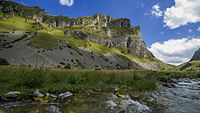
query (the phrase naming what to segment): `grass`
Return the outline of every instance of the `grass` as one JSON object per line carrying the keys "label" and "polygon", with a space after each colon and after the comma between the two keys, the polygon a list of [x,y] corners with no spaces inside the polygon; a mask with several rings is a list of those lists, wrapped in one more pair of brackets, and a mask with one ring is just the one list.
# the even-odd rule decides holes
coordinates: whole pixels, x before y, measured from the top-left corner
{"label": "grass", "polygon": [[0,94],[10,91],[16,90],[25,93],[31,92],[35,90],[35,89],[39,89],[44,92],[58,93],[66,91],[79,92],[86,92],[91,90],[96,91],[98,90],[103,91],[113,91],[117,87],[118,87],[124,90],[134,91],[138,92],[147,91],[151,91],[156,89],[156,84],[160,81],[166,81],[171,78],[188,77],[200,77],[200,73],[194,72],[187,73],[185,72],[169,72],[171,73],[163,72],[145,71],[123,70],[114,70],[116,71],[102,70],[97,71],[95,70],[71,70],[43,68],[18,67],[0,67]]}
{"label": "grass", "polygon": [[14,16],[16,17],[11,17],[7,19],[0,19],[0,32],[12,32],[14,30],[21,30],[34,31],[32,32],[36,31],[32,28],[32,24],[35,22],[33,20],[29,19],[28,18],[26,23],[25,21],[25,18],[23,18],[18,16]]}
{"label": "grass", "polygon": [[35,35],[32,39],[31,37],[31,46],[38,48],[47,48],[45,49],[56,47],[59,43],[59,41],[64,39],[65,38],[64,36],[64,32],[62,30],[54,29],[50,31],[46,30],[39,30],[36,35],[36,37]]}
{"label": "grass", "polygon": [[[126,54],[122,53],[120,49],[114,48],[109,48],[105,46],[100,45],[100,44],[89,41],[85,41],[71,37],[69,37],[65,36],[64,31],[63,29],[54,28],[54,29],[48,27],[48,24],[44,23],[41,23],[42,27],[42,30],[40,30],[36,31],[33,27],[34,20],[28,19],[26,20],[25,18],[17,16],[16,16],[5,19],[1,19],[0,22],[0,32],[10,32],[16,30],[22,30],[29,31],[37,33],[32,39],[31,37],[30,45],[36,48],[43,48],[48,49],[56,47],[59,43],[63,43],[68,42],[69,45],[74,49],[78,50],[78,47],[83,47],[87,46],[92,52],[99,54],[103,56],[109,53],[111,53],[115,54],[119,57],[129,62],[131,62],[131,59],[134,59],[140,62],[151,62],[155,60],[151,59],[148,59],[135,57],[129,54]],[[76,26],[70,29],[78,30],[82,30],[84,29],[88,33],[92,35],[102,35],[98,37],[106,38],[108,37],[104,35],[100,32],[103,32],[103,28],[99,30],[94,30],[93,27]],[[125,29],[115,29],[123,32],[130,32],[129,30],[124,28]],[[137,38],[139,37],[132,36],[132,38]],[[1,15],[4,13],[0,12]]]}
{"label": "grass", "polygon": [[200,69],[200,61],[192,61],[190,62],[189,62],[184,66],[180,68],[181,70],[188,71],[199,71]]}

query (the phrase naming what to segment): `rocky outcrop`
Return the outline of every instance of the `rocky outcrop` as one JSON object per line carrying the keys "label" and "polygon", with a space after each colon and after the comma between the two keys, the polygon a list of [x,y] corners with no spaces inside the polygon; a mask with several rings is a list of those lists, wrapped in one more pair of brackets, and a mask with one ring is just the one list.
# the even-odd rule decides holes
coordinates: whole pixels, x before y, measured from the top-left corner
{"label": "rocky outcrop", "polygon": [[132,39],[131,37],[127,36],[118,37],[114,38],[106,38],[106,39],[95,36],[91,36],[86,34],[85,32],[79,31],[73,31],[67,30],[66,32],[65,30],[65,35],[69,37],[72,37],[87,40],[95,42],[108,47],[110,48],[114,48],[113,47],[121,49],[123,53],[128,54],[130,54],[134,56],[145,58],[150,58],[150,59],[154,58],[153,54],[147,49],[145,42],[141,39]]}
{"label": "rocky outcrop", "polygon": [[23,17],[36,20],[38,22],[42,22],[43,20],[43,15],[45,14],[44,10],[38,7],[29,7],[18,4],[14,2],[10,1],[1,0],[0,6],[3,12],[7,14],[9,15],[7,16],[18,14],[19,16],[23,16]]}
{"label": "rocky outcrop", "polygon": [[65,28],[70,26],[74,23],[72,22],[71,21],[68,17],[60,16],[55,16],[47,15],[48,14],[44,15],[43,22],[48,23],[49,27],[56,28],[57,27],[58,28],[62,28],[60,29]]}
{"label": "rocky outcrop", "polygon": [[120,28],[130,28],[131,27],[130,20],[126,18],[123,18],[119,19],[115,19],[109,22],[108,25],[109,27]]}
{"label": "rocky outcrop", "polygon": [[67,30],[66,29],[65,34],[67,37],[72,37],[80,39],[85,39],[89,36],[83,31],[75,30]]}
{"label": "rocky outcrop", "polygon": [[33,19],[37,21],[38,22],[44,22],[48,23],[50,27],[65,28],[71,26],[83,25],[84,26],[94,26],[109,27],[113,27],[120,28],[124,27],[129,28],[131,27],[130,20],[126,18],[115,19],[110,16],[95,14],[94,16],[88,17],[70,18],[62,16],[52,16],[45,13],[44,10],[38,7],[29,7],[21,5],[11,1],[8,1],[2,0],[2,4],[1,2],[0,7],[2,10],[2,11],[9,15],[12,15],[17,14],[26,18]]}
{"label": "rocky outcrop", "polygon": [[[78,46],[73,48],[70,44],[71,42],[66,42],[62,40],[59,40],[57,46],[46,50],[43,47],[41,51],[39,48],[35,48],[30,46],[30,39],[37,34],[38,30],[47,30],[50,36],[52,29],[59,28],[66,36],[66,38],[74,38],[81,39],[81,41],[88,42],[92,41],[104,46],[111,48],[117,48],[120,52],[122,54],[126,56],[126,54],[142,58],[154,59],[154,55],[147,49],[146,45],[141,36],[140,27],[136,26],[132,26],[130,20],[126,18],[112,18],[111,16],[96,14],[93,16],[88,16],[73,18],[62,16],[53,16],[45,13],[44,10],[37,7],[30,7],[21,5],[14,2],[9,1],[1,0],[0,7],[6,17],[5,19],[15,15],[19,16],[24,17],[25,21],[32,18],[35,22],[30,24],[36,31],[36,33],[25,33],[18,31],[11,33],[2,33],[0,38],[6,42],[0,42],[0,46],[4,48],[10,48],[8,49],[2,49],[0,52],[0,57],[7,59],[10,64],[15,65],[20,65],[41,66],[45,65],[47,67],[63,66],[78,67],[94,68],[111,69],[128,69],[134,67],[149,67],[149,65],[143,64],[138,65],[138,63],[132,62],[130,63],[125,61],[127,58],[121,58],[117,53],[110,56],[117,56],[114,57],[102,56],[92,51],[88,51],[82,50],[79,48],[89,49],[83,45],[79,45],[76,43],[72,46]],[[29,38],[22,38],[24,34]],[[112,55],[112,52],[107,53]],[[80,50],[78,52],[75,48]],[[128,59],[130,62],[131,60],[129,57]],[[16,41],[12,40],[16,38]],[[40,43],[46,43],[45,41]],[[19,36],[16,35],[19,33]],[[9,55],[12,54],[13,56]]]}
{"label": "rocky outcrop", "polygon": [[191,61],[200,60],[200,49],[196,51],[191,60]]}

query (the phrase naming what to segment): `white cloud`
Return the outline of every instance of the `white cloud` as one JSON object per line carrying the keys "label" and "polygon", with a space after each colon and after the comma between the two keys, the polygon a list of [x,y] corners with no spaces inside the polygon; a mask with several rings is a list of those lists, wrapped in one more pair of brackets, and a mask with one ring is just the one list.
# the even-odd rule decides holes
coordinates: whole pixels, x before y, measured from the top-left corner
{"label": "white cloud", "polygon": [[74,4],[74,0],[61,0],[58,2],[62,5],[69,6],[69,7],[73,5]]}
{"label": "white cloud", "polygon": [[200,32],[200,27],[199,28],[198,26],[197,31]]}
{"label": "white cloud", "polygon": [[158,17],[164,16],[163,15],[163,11],[160,10],[160,8],[159,4],[155,4],[157,5],[153,5],[151,12],[152,15]]}
{"label": "white cloud", "polygon": [[157,42],[152,44],[150,48],[149,49],[155,56],[157,58],[166,63],[177,65],[179,65],[190,60],[194,53],[194,52],[200,48],[200,37],[196,37],[198,38],[192,38],[188,39],[188,38],[175,39],[171,39],[162,43]]}
{"label": "white cloud", "polygon": [[160,31],[160,35],[164,35],[164,31],[162,31],[161,33]]}
{"label": "white cloud", "polygon": [[200,0],[173,0],[175,1],[175,5],[166,9],[166,11],[164,13],[164,20],[165,26],[169,27],[170,29],[174,29],[179,27],[182,26],[186,25],[190,23],[195,23],[200,22]]}
{"label": "white cloud", "polygon": [[144,16],[149,16],[150,14],[146,12],[145,11]]}
{"label": "white cloud", "polygon": [[194,30],[190,29],[189,28],[188,33],[192,33],[193,31]]}

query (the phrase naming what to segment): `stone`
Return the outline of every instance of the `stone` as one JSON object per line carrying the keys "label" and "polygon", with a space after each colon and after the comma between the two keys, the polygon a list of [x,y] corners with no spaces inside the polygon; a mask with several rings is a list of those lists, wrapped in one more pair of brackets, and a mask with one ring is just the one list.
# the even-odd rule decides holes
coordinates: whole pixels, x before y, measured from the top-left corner
{"label": "stone", "polygon": [[110,100],[106,102],[107,104],[107,108],[111,109],[112,111],[116,106],[117,108],[117,105],[114,101]]}
{"label": "stone", "polygon": [[59,94],[58,99],[59,102],[63,102],[64,101],[68,98],[74,95],[72,94],[74,93],[68,92],[63,93]]}
{"label": "stone", "polygon": [[9,98],[13,98],[18,97],[21,93],[18,91],[11,91],[13,92],[9,92],[4,95],[4,97]]}
{"label": "stone", "polygon": [[11,91],[13,92],[9,92],[2,96],[2,100],[6,100],[4,101],[10,100],[14,100],[18,98],[21,94],[19,91]]}
{"label": "stone", "polygon": [[37,88],[33,93],[34,96],[37,97],[44,97],[44,93],[43,95]]}
{"label": "stone", "polygon": [[176,86],[174,84],[170,83],[166,83],[162,85],[169,88],[174,88]]}
{"label": "stone", "polygon": [[62,113],[59,108],[59,107],[52,105],[48,107],[47,106],[46,110],[52,113]]}
{"label": "stone", "polygon": [[86,33],[82,31],[74,30],[66,30],[65,33],[66,36],[71,37],[82,39],[86,39],[88,37]]}

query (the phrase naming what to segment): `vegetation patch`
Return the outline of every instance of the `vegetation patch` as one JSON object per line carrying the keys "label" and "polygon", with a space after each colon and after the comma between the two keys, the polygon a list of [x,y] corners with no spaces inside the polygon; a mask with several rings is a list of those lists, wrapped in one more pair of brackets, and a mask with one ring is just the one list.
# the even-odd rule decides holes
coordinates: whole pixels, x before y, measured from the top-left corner
{"label": "vegetation patch", "polygon": [[113,91],[117,87],[122,89],[136,92],[156,90],[156,84],[160,82],[168,81],[172,78],[179,78],[188,77],[192,78],[196,77],[200,77],[200,73],[196,72],[162,72],[146,71],[124,70],[117,70],[113,71],[109,70],[69,70],[61,69],[39,68],[19,67],[0,67],[0,94],[10,91],[17,90],[25,93],[33,91],[36,89],[46,92],[58,93],[66,91],[79,92],[81,91],[86,92],[91,90],[96,91],[96,90],[107,91]]}
{"label": "vegetation patch", "polygon": [[14,17],[10,17],[7,19],[0,19],[0,32],[12,32],[14,30],[20,30],[33,31],[34,33],[35,29],[32,28],[32,26],[34,22],[34,21],[30,19],[27,19],[17,16]]}
{"label": "vegetation patch", "polygon": [[8,61],[6,59],[0,58],[0,65],[9,65]]}
{"label": "vegetation patch", "polygon": [[183,67],[179,68],[182,70],[189,71],[199,71],[200,69],[200,61],[193,61],[186,63]]}

